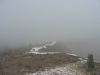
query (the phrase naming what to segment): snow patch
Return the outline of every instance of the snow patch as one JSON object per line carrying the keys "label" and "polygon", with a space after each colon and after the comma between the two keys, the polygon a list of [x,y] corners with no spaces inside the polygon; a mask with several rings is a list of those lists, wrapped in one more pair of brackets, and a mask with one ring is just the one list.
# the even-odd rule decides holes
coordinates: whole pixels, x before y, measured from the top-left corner
{"label": "snow patch", "polygon": [[56,54],[61,52],[31,52],[29,53],[38,54]]}
{"label": "snow patch", "polygon": [[82,58],[77,58],[81,61],[78,62],[85,63],[87,62],[87,60]]}
{"label": "snow patch", "polygon": [[68,64],[64,66],[54,68],[50,69],[46,69],[45,71],[39,71],[35,73],[24,74],[27,75],[86,75],[78,69],[78,67],[77,63],[71,63],[73,64]]}
{"label": "snow patch", "polygon": [[72,56],[77,56],[79,55],[69,53],[65,53]]}
{"label": "snow patch", "polygon": [[51,42],[53,43],[49,43],[39,47],[34,47],[30,50],[31,51],[26,53],[27,55],[27,53],[40,54],[55,54],[60,52],[39,52],[41,49],[46,48],[48,47],[46,46],[52,46],[56,44],[56,42]]}

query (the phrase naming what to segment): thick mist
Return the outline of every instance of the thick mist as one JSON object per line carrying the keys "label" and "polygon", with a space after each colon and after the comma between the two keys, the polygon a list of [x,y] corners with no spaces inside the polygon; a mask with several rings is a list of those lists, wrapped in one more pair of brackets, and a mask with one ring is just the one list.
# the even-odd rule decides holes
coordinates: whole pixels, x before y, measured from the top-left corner
{"label": "thick mist", "polygon": [[[76,44],[75,42],[79,42],[84,40],[93,39],[89,41],[100,39],[100,1],[98,0],[0,0],[0,47],[8,47],[6,46],[13,47],[27,45],[31,43],[34,44],[39,42],[48,41],[65,41],[70,44],[70,42],[74,42]],[[99,44],[100,46],[100,43]]]}

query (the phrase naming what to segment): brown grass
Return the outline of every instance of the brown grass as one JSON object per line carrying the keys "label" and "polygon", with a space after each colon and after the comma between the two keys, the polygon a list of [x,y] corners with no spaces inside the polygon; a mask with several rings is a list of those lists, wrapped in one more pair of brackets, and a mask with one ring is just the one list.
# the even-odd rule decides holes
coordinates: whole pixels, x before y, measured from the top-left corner
{"label": "brown grass", "polygon": [[25,55],[27,54],[21,54],[23,55],[19,54],[21,55],[16,54],[14,55],[9,55],[1,56],[0,60],[1,66],[0,65],[1,69],[1,73],[4,73],[4,75],[23,75],[27,72],[35,72],[40,70],[44,70],[45,67],[52,67],[64,64],[76,62],[78,60],[77,57],[70,56],[65,54],[55,54],[51,55],[47,54],[48,55],[41,55],[29,54]]}

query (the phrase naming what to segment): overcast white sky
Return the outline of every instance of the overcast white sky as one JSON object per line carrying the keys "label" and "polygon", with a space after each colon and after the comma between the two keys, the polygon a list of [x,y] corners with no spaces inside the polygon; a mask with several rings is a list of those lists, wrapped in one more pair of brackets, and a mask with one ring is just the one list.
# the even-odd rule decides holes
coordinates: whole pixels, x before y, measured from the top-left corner
{"label": "overcast white sky", "polygon": [[53,40],[51,41],[58,40],[63,40],[61,39],[67,40],[86,39],[97,37],[98,39],[100,36],[100,0],[0,0],[0,44],[8,44],[8,42],[11,46],[12,44],[16,45],[19,44],[23,44],[31,42],[35,42],[43,40]]}

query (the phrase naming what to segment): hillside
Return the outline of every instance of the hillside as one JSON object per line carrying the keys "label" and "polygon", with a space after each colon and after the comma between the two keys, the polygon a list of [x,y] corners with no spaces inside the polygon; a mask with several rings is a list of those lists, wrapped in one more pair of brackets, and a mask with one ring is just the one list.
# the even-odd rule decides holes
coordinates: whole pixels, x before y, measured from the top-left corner
{"label": "hillside", "polygon": [[[34,47],[30,48],[32,47],[19,48],[14,50],[9,50],[9,52],[1,54],[0,57],[0,71],[1,75],[67,75],[65,74],[74,75],[85,75],[86,73],[84,66],[86,61],[86,60],[74,54],[71,54],[67,52],[66,54],[66,52],[54,51],[55,52],[51,51],[50,53],[50,49],[54,50],[58,50],[56,49],[62,46],[55,45],[57,44],[53,42],[54,43],[45,44]],[[99,70],[100,66],[100,65],[98,64],[97,66]],[[42,51],[43,50],[45,51]]]}

